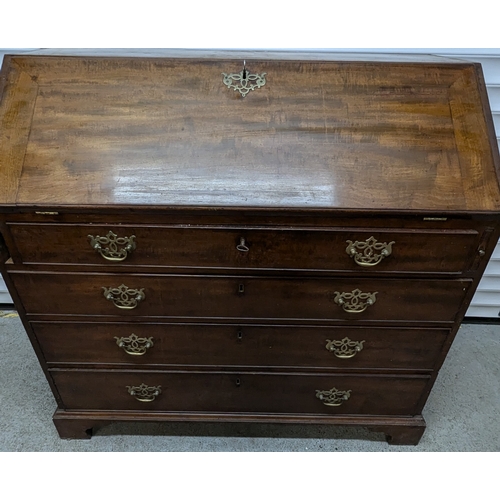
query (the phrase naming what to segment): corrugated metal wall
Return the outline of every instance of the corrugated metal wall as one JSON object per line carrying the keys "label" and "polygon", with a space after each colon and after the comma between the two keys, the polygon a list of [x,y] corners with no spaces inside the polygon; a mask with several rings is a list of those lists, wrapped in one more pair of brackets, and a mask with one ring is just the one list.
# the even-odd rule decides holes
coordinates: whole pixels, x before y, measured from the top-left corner
{"label": "corrugated metal wall", "polygon": [[[428,54],[444,56],[481,63],[484,73],[497,136],[497,141],[500,148],[500,49],[439,49],[322,49],[321,52],[368,52],[372,54],[384,53],[419,54]],[[499,317],[500,313],[500,243],[496,249],[467,313],[468,317]],[[12,303],[11,299],[7,292],[3,281],[0,277],[0,303]],[[25,52],[32,52],[38,49],[0,49],[0,62],[4,53]]]}

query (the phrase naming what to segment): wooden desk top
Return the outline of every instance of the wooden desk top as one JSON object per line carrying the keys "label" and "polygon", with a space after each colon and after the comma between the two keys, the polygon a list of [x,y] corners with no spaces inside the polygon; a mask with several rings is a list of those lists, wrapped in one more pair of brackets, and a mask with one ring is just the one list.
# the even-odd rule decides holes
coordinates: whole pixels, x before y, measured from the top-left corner
{"label": "wooden desk top", "polygon": [[242,59],[199,59],[27,56],[5,57],[2,73],[3,96],[0,105],[0,203],[6,206],[189,206],[364,210],[500,212],[500,192],[497,175],[498,154],[480,66],[474,64],[346,61],[245,60],[249,73],[266,73],[266,84],[243,97],[223,84],[222,73],[238,73],[244,68]]}

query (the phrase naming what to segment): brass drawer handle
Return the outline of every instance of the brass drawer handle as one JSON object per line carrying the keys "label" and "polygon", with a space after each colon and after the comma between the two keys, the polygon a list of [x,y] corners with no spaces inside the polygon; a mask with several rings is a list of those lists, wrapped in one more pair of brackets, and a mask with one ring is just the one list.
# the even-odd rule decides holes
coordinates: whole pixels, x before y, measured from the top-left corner
{"label": "brass drawer handle", "polygon": [[143,402],[151,402],[155,400],[155,398],[161,394],[161,386],[148,386],[144,383],[139,386],[126,386],[129,394],[135,397],[138,401]]}
{"label": "brass drawer handle", "polygon": [[91,247],[105,259],[109,261],[117,262],[125,260],[132,251],[136,249],[135,235],[128,237],[119,237],[110,230],[106,236],[96,236],[88,235]]}
{"label": "brass drawer handle", "polygon": [[257,74],[250,73],[246,68],[246,64],[244,61],[244,68],[238,73],[232,73],[230,74],[222,73],[223,78],[223,82],[228,88],[238,92],[244,98],[249,92],[262,87],[266,84],[265,73]]}
{"label": "brass drawer handle", "polygon": [[351,256],[359,266],[366,267],[373,267],[380,263],[385,258],[392,254],[392,246],[395,242],[394,241],[387,243],[378,242],[374,237],[371,237],[365,241],[355,241],[347,240],[348,245],[345,252]]}
{"label": "brass drawer handle", "polygon": [[354,341],[346,337],[341,340],[326,340],[326,349],[331,352],[337,357],[341,359],[348,359],[353,357],[363,349],[364,340],[360,341]]}
{"label": "brass drawer handle", "polygon": [[321,400],[324,405],[329,406],[339,406],[350,398],[351,390],[343,391],[337,390],[335,387],[330,390],[326,391],[316,390],[316,397]]}
{"label": "brass drawer handle", "polygon": [[241,237],[240,239],[240,243],[236,246],[237,250],[241,252],[247,252],[249,251],[249,247],[246,244],[245,238]]}
{"label": "brass drawer handle", "polygon": [[127,354],[137,356],[144,355],[149,348],[153,347],[153,337],[146,338],[142,338],[132,333],[129,337],[114,337],[116,340],[116,344],[126,352]]}
{"label": "brass drawer handle", "polygon": [[376,294],[379,292],[363,292],[358,289],[356,289],[351,292],[335,292],[334,302],[343,308],[343,310],[349,313],[361,313],[376,302]]}
{"label": "brass drawer handle", "polygon": [[123,284],[116,288],[110,287],[111,288],[102,287],[106,299],[112,302],[117,308],[129,310],[136,308],[140,301],[145,300],[144,288],[140,289],[132,289]]}

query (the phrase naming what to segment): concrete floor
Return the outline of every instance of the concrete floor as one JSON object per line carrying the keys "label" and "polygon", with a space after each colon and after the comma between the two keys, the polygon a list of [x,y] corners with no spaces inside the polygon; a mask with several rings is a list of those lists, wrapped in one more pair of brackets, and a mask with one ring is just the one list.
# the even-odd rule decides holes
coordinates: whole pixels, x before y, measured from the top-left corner
{"label": "concrete floor", "polygon": [[0,314],[0,451],[49,451],[103,452],[156,451],[293,452],[360,452],[409,451],[413,452],[446,451],[500,451],[500,325],[463,325],[449,354],[423,412],[428,426],[419,446],[389,446],[382,435],[362,429],[325,426],[176,423],[172,424],[114,424],[104,428],[88,441],[60,440],[51,419],[56,404],[18,317]]}

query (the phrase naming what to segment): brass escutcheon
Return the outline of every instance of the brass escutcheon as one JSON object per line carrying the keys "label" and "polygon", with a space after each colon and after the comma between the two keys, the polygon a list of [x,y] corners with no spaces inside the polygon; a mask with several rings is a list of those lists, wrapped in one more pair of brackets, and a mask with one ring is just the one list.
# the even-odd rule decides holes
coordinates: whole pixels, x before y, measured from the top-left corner
{"label": "brass escutcheon", "polygon": [[316,397],[321,400],[324,405],[329,406],[339,406],[350,398],[351,390],[343,391],[337,390],[335,387],[330,390],[324,391],[320,390],[316,390]]}
{"label": "brass escutcheon", "polygon": [[358,289],[356,289],[351,292],[335,292],[334,302],[343,308],[343,310],[349,313],[361,313],[376,302],[376,294],[379,292],[363,292]]}
{"label": "brass escutcheon", "polygon": [[360,341],[354,341],[346,337],[341,340],[326,340],[326,349],[331,352],[337,357],[341,359],[348,359],[353,357],[359,352],[363,349],[364,340]]}
{"label": "brass escutcheon", "polygon": [[155,398],[161,394],[161,386],[148,386],[143,383],[139,386],[126,386],[129,394],[135,397],[138,401],[143,402],[151,402],[155,400]]}
{"label": "brass escutcheon", "polygon": [[136,249],[135,235],[128,237],[119,237],[110,230],[106,236],[96,236],[88,235],[91,247],[105,259],[109,261],[117,262],[125,260],[132,251]]}
{"label": "brass escutcheon", "polygon": [[116,340],[116,344],[121,348],[128,354],[137,356],[145,354],[149,348],[153,347],[153,337],[146,338],[142,338],[132,333],[129,337],[114,337]]}
{"label": "brass escutcheon", "polygon": [[355,241],[347,240],[348,245],[345,252],[350,255],[359,266],[366,267],[373,267],[380,263],[385,258],[392,254],[392,246],[395,242],[394,241],[387,243],[378,242],[373,236],[364,241]]}
{"label": "brass escutcheon", "polygon": [[262,87],[267,83],[265,77],[266,73],[258,74],[249,73],[244,62],[244,66],[242,71],[238,73],[232,73],[230,74],[222,73],[223,77],[223,82],[228,88],[238,92],[244,98],[249,92]]}
{"label": "brass escutcheon", "polygon": [[102,287],[106,299],[112,302],[118,308],[127,310],[136,308],[140,301],[145,300],[144,288],[140,289],[132,289],[123,284],[116,288],[110,287],[111,288]]}

